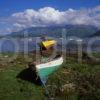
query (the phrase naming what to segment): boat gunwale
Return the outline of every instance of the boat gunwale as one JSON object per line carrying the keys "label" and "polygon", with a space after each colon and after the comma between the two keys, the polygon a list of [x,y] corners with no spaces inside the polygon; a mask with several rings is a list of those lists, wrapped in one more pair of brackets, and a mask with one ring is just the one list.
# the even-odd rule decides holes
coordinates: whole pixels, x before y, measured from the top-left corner
{"label": "boat gunwale", "polygon": [[[45,65],[53,62],[61,59],[62,60],[61,65],[63,62],[63,57],[62,56],[58,58],[53,61],[48,62],[46,63],[42,63],[35,66],[37,71],[42,68],[46,68],[44,67],[36,67],[38,66]],[[59,63],[57,66],[60,65]],[[51,66],[50,65],[50,67],[51,67]]]}

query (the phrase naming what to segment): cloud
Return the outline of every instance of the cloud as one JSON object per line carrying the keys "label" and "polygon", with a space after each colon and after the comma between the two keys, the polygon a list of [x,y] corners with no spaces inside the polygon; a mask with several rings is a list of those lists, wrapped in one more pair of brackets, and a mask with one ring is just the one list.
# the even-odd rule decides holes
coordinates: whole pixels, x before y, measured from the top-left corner
{"label": "cloud", "polygon": [[[85,8],[77,10],[75,9],[70,8],[64,11],[60,11],[54,8],[50,7],[45,7],[38,10],[30,9],[26,9],[25,11],[21,12],[14,13],[6,19],[5,24],[11,24],[12,26],[10,30],[12,29],[12,31],[16,31],[20,30],[24,28],[31,27],[36,27],[40,26],[42,27],[47,26],[64,25],[70,24],[74,25],[78,24],[79,26],[80,24],[87,25],[93,25],[99,27],[100,27],[100,6],[97,6],[93,8],[87,8],[87,9]],[[5,20],[1,21],[4,22],[4,21]]]}

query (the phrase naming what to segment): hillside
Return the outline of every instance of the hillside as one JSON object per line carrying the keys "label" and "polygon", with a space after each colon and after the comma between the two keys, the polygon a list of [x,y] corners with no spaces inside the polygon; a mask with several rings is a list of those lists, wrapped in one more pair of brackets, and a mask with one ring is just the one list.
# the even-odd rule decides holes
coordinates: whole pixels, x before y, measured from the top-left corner
{"label": "hillside", "polygon": [[100,36],[100,30],[98,31],[91,36],[93,37]]}
{"label": "hillside", "polygon": [[25,37],[24,33],[28,33],[27,36],[30,37],[38,37],[43,36],[58,37],[62,37],[62,29],[65,29],[66,30],[65,34],[67,35],[65,36],[74,36],[78,37],[83,38],[93,35],[98,29],[97,28],[93,26],[83,25],[67,25],[65,26],[60,26],[46,27],[34,27],[28,28],[17,32],[13,32],[10,34],[6,36],[11,37]]}

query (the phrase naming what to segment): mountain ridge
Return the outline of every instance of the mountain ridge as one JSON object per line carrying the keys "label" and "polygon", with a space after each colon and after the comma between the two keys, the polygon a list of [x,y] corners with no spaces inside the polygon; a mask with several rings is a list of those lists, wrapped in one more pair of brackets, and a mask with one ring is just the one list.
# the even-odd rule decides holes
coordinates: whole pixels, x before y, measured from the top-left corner
{"label": "mountain ridge", "polygon": [[[83,38],[91,36],[99,30],[99,29],[93,26],[87,25],[67,25],[65,26],[56,26],[42,27],[33,27],[27,28],[17,32],[13,32],[10,34],[6,36],[11,37],[21,37],[19,38],[24,37],[38,37],[43,36],[58,37],[62,37],[62,32],[64,28],[65,30],[67,31],[63,33],[67,36],[74,36],[78,37]],[[26,36],[25,34],[26,32]]]}

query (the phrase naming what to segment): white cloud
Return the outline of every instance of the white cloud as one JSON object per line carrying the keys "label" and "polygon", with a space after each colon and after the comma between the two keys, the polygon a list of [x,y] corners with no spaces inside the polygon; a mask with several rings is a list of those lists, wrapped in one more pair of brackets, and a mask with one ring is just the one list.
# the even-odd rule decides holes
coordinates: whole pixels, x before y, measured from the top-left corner
{"label": "white cloud", "polygon": [[30,9],[25,10],[25,11],[12,14],[8,19],[7,18],[5,24],[11,24],[14,31],[29,27],[44,26],[60,25],[75,24],[76,24],[93,25],[99,27],[100,27],[100,6],[97,6],[93,8],[89,8],[87,9],[85,8],[77,10],[70,8],[65,11],[60,11],[54,8],[50,7],[45,7],[38,10]]}

